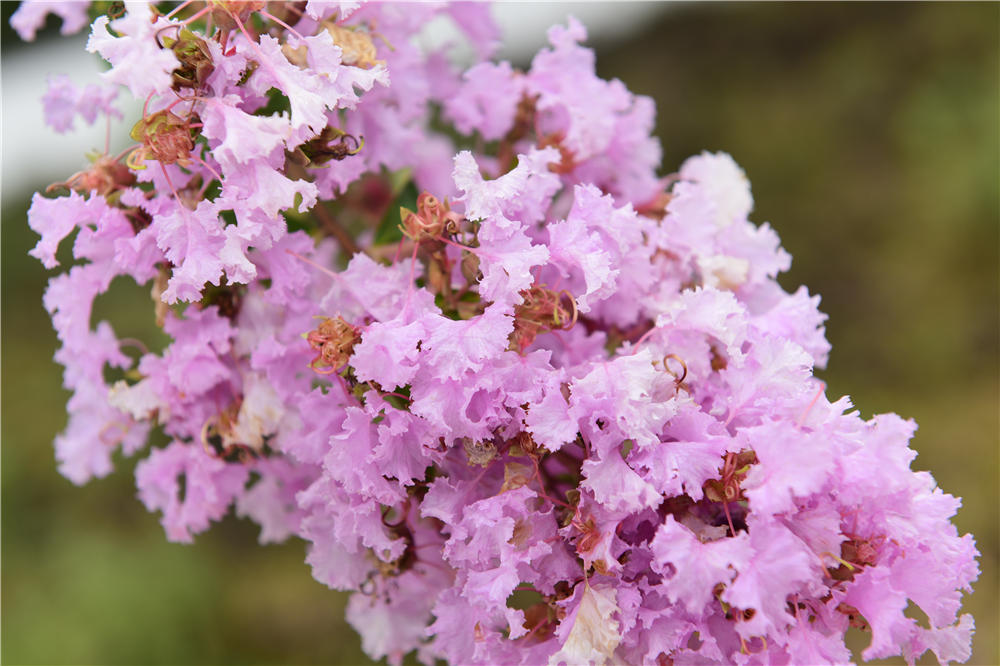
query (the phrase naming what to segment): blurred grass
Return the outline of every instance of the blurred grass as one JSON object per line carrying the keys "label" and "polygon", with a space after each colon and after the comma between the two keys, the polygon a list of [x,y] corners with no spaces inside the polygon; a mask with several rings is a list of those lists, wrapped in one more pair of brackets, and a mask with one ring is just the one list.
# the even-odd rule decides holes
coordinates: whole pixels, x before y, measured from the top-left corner
{"label": "blurred grass", "polygon": [[[664,144],[664,173],[676,169],[686,156],[704,150],[726,150],[745,168],[755,190],[755,222],[771,221],[795,261],[782,282],[790,290],[801,284],[822,295],[833,352],[825,378],[832,396],[850,394],[864,415],[891,410],[919,421],[914,468],[931,470],[944,490],[965,498],[956,526],[977,536],[983,573],[965,607],[978,621],[972,664],[999,664],[997,592],[998,528],[998,279],[1000,80],[1000,6],[993,4],[713,4],[678,7],[625,44],[599,46],[599,71],[658,101],[658,135]],[[364,663],[357,637],[343,622],[344,597],[311,580],[300,542],[258,548],[255,527],[231,517],[189,546],[167,544],[157,521],[136,501],[131,462],[125,460],[111,477],[76,488],[56,474],[50,441],[66,422],[60,369],[50,360],[57,343],[40,301],[47,273],[25,253],[36,242],[23,217],[30,193],[3,192],[2,258],[2,452],[2,662],[12,664]],[[145,290],[116,283],[115,294],[100,299],[99,312],[123,335],[143,336],[152,326]]]}

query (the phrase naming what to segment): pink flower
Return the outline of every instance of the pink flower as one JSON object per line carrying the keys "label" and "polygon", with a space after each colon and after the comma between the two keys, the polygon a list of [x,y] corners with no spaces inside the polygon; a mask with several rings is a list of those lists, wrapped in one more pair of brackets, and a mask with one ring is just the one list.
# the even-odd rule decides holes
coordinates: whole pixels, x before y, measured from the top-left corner
{"label": "pink flower", "polygon": [[69,35],[79,31],[89,23],[88,13],[89,1],[81,0],[62,0],[56,1],[34,0],[28,0],[21,3],[11,17],[10,22],[20,38],[26,41],[33,41],[39,29],[43,27],[48,13],[54,13],[62,19],[62,25],[60,31],[61,35]]}
{"label": "pink flower", "polygon": [[[941,661],[969,658],[973,620],[959,609],[979,571],[975,543],[950,523],[961,501],[939,489],[930,474],[912,471],[914,423],[888,413],[863,422],[846,398],[831,402],[812,373],[830,354],[818,296],[786,290],[775,280],[791,263],[772,227],[750,222],[753,200],[745,172],[724,152],[691,157],[672,181],[660,178],[653,102],[599,77],[580,23],[554,27],[528,72],[481,60],[464,69],[417,43],[424,25],[437,18],[454,23],[482,58],[494,50],[497,33],[484,7],[310,1],[301,14],[271,16],[263,3],[225,3],[168,18],[134,2],[122,18],[98,17],[87,46],[110,62],[107,80],[127,87],[144,118],[132,133],[141,146],[118,158],[104,156],[60,186],[68,195],[33,198],[27,222],[41,238],[31,253],[49,270],[71,253],[71,266],[51,278],[44,300],[59,340],[70,419],[55,443],[60,472],[77,485],[111,472],[113,453],[137,454],[155,424],[172,439],[136,464],[139,499],[160,516],[169,540],[187,542],[231,509],[261,525],[261,544],[300,536],[315,579],[329,587],[355,591],[346,611],[368,655],[397,664],[413,649],[425,663],[841,663],[851,658],[843,639],[849,625],[871,628],[865,658],[916,657],[931,649]],[[161,345],[117,338],[109,322],[92,323],[94,300],[119,277],[129,277],[153,295],[140,302],[166,339]],[[48,123],[59,132],[114,109],[115,91],[55,77],[44,100]],[[47,7],[29,2],[15,13],[15,28],[32,37]],[[475,132],[483,145],[456,153],[456,145]],[[928,617],[925,627],[904,614],[911,602]],[[56,7],[72,29],[81,7]],[[213,32],[201,35],[198,18],[210,12]],[[167,45],[181,34],[195,52]]]}

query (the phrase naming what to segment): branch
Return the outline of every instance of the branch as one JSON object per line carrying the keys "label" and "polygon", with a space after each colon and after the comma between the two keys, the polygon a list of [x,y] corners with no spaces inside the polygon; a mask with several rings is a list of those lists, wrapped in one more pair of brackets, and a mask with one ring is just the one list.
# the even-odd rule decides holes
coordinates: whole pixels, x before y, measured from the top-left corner
{"label": "branch", "polygon": [[357,254],[362,251],[353,238],[336,220],[321,201],[312,210],[313,214],[320,225],[321,229],[329,235],[334,237],[343,250],[350,256]]}

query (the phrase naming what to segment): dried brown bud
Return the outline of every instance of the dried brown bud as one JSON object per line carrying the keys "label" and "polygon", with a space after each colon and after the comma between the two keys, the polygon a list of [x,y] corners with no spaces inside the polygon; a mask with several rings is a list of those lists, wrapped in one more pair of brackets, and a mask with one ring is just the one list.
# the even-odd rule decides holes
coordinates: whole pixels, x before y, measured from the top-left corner
{"label": "dried brown bud", "polygon": [[467,455],[470,465],[475,465],[486,466],[496,458],[497,452],[496,445],[491,441],[477,441],[470,438],[463,438],[463,445]]}
{"label": "dried brown bud", "polygon": [[305,337],[311,347],[319,352],[309,365],[315,371],[322,374],[331,374],[347,364],[355,346],[361,338],[359,329],[349,323],[338,315],[336,318],[323,318],[317,329],[308,332]]}
{"label": "dried brown bud", "polygon": [[190,162],[189,158],[194,146],[188,121],[167,110],[162,110],[138,120],[129,136],[143,145],[129,156],[128,165],[140,169],[139,163],[151,157],[164,165],[178,163],[183,166]]}
{"label": "dried brown bud", "polygon": [[172,72],[173,88],[177,90],[184,87],[198,89],[203,87],[214,70],[214,64],[209,47],[205,41],[186,28],[181,28],[176,40],[164,39],[164,43],[173,51],[180,65]]}
{"label": "dried brown bud", "polygon": [[461,216],[451,211],[447,198],[443,201],[424,191],[417,199],[417,212],[412,211],[404,207],[400,208],[401,223],[400,228],[404,234],[418,242],[429,240],[437,240],[444,234],[451,235],[457,233],[462,220]]}
{"label": "dried brown bud", "polygon": [[377,60],[377,52],[371,34],[355,28],[354,29],[338,25],[333,21],[327,20],[322,24],[330,34],[335,44],[342,49],[342,62],[347,65],[351,65],[366,69],[369,69],[383,61]]}
{"label": "dried brown bud", "polygon": [[213,6],[211,13],[213,22],[219,27],[227,31],[237,29],[236,21],[246,23],[251,13],[265,8],[265,0],[209,0],[209,5]]}
{"label": "dried brown bud", "polygon": [[472,252],[466,252],[462,258],[461,263],[461,271],[463,276],[470,285],[478,283],[482,278],[482,274],[480,270],[480,260],[478,255]]}
{"label": "dried brown bud", "polygon": [[501,492],[512,490],[528,485],[533,477],[533,468],[524,464],[513,462],[509,462],[505,464],[504,473],[504,481],[501,487]]}
{"label": "dried brown bud", "polygon": [[105,155],[101,155],[95,159],[91,167],[87,170],[76,173],[65,182],[51,184],[46,191],[51,191],[60,187],[71,188],[83,194],[88,194],[94,190],[101,196],[107,197],[117,191],[126,189],[134,184],[136,179],[134,173],[125,165]]}
{"label": "dried brown bud", "polygon": [[302,144],[288,154],[290,159],[301,166],[322,166],[331,161],[340,161],[359,153],[364,146],[364,137],[356,137],[340,129],[328,125],[317,136]]}
{"label": "dried brown bud", "polygon": [[523,431],[513,437],[511,441],[511,446],[519,447],[522,452],[529,455],[533,454],[537,449],[537,445],[530,433]]}
{"label": "dried brown bud", "polygon": [[521,292],[524,301],[514,309],[514,329],[510,336],[510,348],[522,353],[532,343],[538,334],[552,330],[569,329],[575,324],[577,316],[575,300],[567,291],[557,292],[541,286],[535,286]]}
{"label": "dried brown bud", "polygon": [[548,166],[551,172],[559,174],[567,174],[572,172],[577,166],[576,158],[572,150],[565,146],[563,142],[565,138],[561,133],[556,133],[541,137],[538,144],[540,149],[551,146],[556,147],[560,154],[560,161],[551,163]]}

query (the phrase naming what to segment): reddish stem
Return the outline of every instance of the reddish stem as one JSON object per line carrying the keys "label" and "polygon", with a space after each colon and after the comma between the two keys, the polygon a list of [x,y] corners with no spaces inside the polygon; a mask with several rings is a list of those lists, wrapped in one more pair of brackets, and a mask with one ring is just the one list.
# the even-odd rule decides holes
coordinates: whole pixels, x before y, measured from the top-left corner
{"label": "reddish stem", "polygon": [[259,14],[270,20],[274,21],[289,31],[300,40],[304,41],[304,37],[300,33],[283,21],[264,10],[259,10]]}
{"label": "reddish stem", "polygon": [[541,477],[541,474],[537,459],[536,457],[532,456],[531,457],[535,472],[535,478],[539,485],[540,489],[538,493],[542,498],[571,510],[576,511],[577,508],[561,500],[554,498],[547,494],[545,485]]}
{"label": "reddish stem", "polygon": [[181,3],[171,11],[167,14],[165,16],[166,19],[170,19],[173,15],[179,12],[189,5],[194,1],[192,0],[185,0]]}
{"label": "reddish stem", "polygon": [[734,537],[736,536],[736,533],[732,519],[728,504],[728,501],[724,501],[723,504],[724,510],[727,520],[730,531],[730,535]]}

